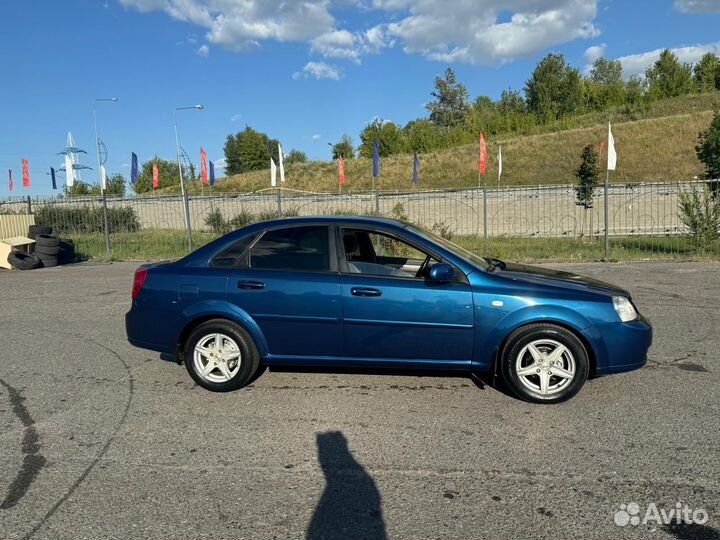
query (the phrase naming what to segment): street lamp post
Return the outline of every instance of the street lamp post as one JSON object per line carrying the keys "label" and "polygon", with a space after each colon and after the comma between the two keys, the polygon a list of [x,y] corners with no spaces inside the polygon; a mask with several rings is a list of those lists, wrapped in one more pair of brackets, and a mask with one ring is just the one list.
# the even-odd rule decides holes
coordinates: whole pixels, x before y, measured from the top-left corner
{"label": "street lamp post", "polygon": [[117,97],[113,97],[109,98],[96,98],[93,103],[93,115],[96,143],[96,147],[98,166],[98,171],[99,183],[102,195],[103,209],[104,231],[106,249],[106,253],[109,257],[111,250],[108,213],[107,208],[107,199],[105,186],[103,182],[102,167],[100,151],[100,141],[98,132],[96,106],[98,102],[117,102],[119,101]]}
{"label": "street lamp post", "polygon": [[192,237],[188,197],[185,189],[180,154],[180,149],[177,122],[177,112],[184,110],[195,110],[202,111],[205,107],[199,104],[191,107],[177,107],[174,112],[174,124],[176,143],[176,151],[180,182],[181,191],[184,207],[184,214],[187,233],[189,252],[192,252]]}

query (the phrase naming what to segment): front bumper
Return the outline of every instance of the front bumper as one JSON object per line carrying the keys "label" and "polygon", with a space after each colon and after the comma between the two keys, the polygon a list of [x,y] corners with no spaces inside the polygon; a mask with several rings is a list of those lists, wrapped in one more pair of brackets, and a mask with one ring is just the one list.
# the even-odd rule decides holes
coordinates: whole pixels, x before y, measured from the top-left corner
{"label": "front bumper", "polygon": [[643,367],[647,361],[647,355],[653,339],[653,328],[644,317],[640,316],[636,321],[605,324],[596,326],[605,349],[604,362],[598,362],[596,373],[600,375],[630,371]]}

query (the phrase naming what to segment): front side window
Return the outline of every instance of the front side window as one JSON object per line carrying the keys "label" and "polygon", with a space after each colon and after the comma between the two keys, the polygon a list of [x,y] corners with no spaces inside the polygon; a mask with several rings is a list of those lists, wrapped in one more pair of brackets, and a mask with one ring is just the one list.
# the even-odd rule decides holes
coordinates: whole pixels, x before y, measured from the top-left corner
{"label": "front side window", "polygon": [[348,272],[359,274],[411,278],[423,278],[428,267],[436,262],[430,255],[399,239],[379,232],[356,229],[342,229],[342,235],[345,260]]}
{"label": "front side window", "polygon": [[330,271],[330,256],[328,228],[324,226],[310,226],[306,227],[296,227],[267,231],[251,249],[250,254],[250,267],[258,269],[300,271]]}

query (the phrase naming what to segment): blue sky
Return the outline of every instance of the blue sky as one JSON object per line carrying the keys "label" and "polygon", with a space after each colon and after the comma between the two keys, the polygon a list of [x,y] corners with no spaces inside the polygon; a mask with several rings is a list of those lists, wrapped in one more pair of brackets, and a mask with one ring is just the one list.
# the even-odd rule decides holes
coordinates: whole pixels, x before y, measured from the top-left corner
{"label": "blue sky", "polygon": [[[285,151],[298,147],[314,159],[329,159],[328,144],[348,132],[357,143],[360,130],[376,116],[403,124],[424,114],[435,76],[451,66],[472,95],[498,96],[505,87],[520,89],[538,60],[550,51],[563,52],[572,64],[582,68],[598,54],[622,60],[626,73],[640,73],[664,47],[676,49],[681,58],[691,63],[706,51],[720,52],[720,0],[80,0],[6,0],[0,9],[0,197],[8,196],[7,169],[13,169],[16,195],[50,194],[49,167],[58,166],[68,130],[88,153],[82,162],[95,168],[92,104],[95,98],[117,96],[120,102],[98,104],[99,134],[109,148],[108,172],[129,175],[130,151],[136,151],[142,163],[156,155],[174,160],[173,108],[203,103],[204,112],[185,111],[179,114],[180,142],[196,164],[203,145],[212,161],[222,160],[225,137],[249,125],[281,140]],[[21,158],[30,160],[33,187],[24,191],[21,185]],[[96,171],[86,171],[82,180],[95,181]]]}

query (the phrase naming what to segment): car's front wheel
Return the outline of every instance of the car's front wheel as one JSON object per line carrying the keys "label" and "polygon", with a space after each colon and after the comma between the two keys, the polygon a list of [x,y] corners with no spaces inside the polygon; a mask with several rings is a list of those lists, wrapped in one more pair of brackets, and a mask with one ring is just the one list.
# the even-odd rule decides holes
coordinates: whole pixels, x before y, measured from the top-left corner
{"label": "car's front wheel", "polygon": [[533,324],[517,329],[509,336],[500,358],[503,379],[511,391],[522,399],[537,403],[557,403],[569,399],[579,392],[587,379],[590,366],[588,354],[582,342],[574,333],[560,326],[549,324]]}
{"label": "car's front wheel", "polygon": [[230,321],[219,319],[202,323],[189,334],[184,347],[184,358],[186,367],[193,380],[206,389],[217,392],[225,392],[237,389],[249,383],[259,367],[259,355],[253,340],[244,329]]}

